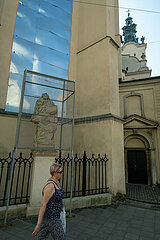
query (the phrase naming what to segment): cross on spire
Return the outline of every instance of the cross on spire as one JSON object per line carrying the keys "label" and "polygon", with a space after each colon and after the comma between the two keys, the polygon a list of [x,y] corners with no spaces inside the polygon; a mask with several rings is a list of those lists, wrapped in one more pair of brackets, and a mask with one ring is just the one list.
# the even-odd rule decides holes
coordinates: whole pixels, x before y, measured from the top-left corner
{"label": "cross on spire", "polygon": [[127,10],[128,14],[128,18],[130,15],[131,10],[129,9]]}

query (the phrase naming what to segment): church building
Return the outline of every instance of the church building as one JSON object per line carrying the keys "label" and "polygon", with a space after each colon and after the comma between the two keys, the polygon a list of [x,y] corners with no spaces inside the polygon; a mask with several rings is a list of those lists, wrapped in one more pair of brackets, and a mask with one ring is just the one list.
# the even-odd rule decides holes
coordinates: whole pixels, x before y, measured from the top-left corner
{"label": "church building", "polygon": [[125,177],[127,183],[132,183],[153,185],[159,183],[160,183],[160,130],[159,126],[160,120],[160,77],[151,77],[151,70],[147,65],[146,48],[148,44],[144,42],[145,38],[142,36],[140,44],[136,34],[136,25],[128,12],[128,16],[126,19],[126,24],[123,28],[123,35],[124,39],[122,49],[122,78],[119,82],[120,102],[120,116],[125,119],[124,126],[124,145]]}
{"label": "church building", "polygon": [[[101,5],[96,4],[93,0],[91,5],[84,2],[63,0],[20,0],[0,0],[0,48],[1,52],[0,59],[0,151],[1,159],[13,150],[15,139],[19,107],[24,71],[26,69],[32,72],[37,72],[40,76],[44,74],[48,76],[74,82],[76,87],[75,102],[74,152],[81,156],[86,151],[88,157],[95,155],[107,156],[107,185],[110,193],[114,196],[118,195],[125,196],[126,192],[126,183],[153,185],[160,184],[160,76],[151,78],[151,70],[147,65],[146,47],[145,38],[141,36],[140,43],[136,35],[136,26],[129,12],[123,31],[124,43],[121,47],[121,37],[119,33],[119,5],[118,0],[101,0]],[[32,148],[35,132],[35,126],[31,120],[33,112],[28,112],[22,119],[23,125],[21,139],[21,143]],[[42,177],[37,196],[39,200],[44,179],[43,179],[44,168],[48,175],[48,166],[45,161],[51,162],[54,156],[47,156],[45,152],[41,157],[41,167]],[[52,97],[45,87],[41,93],[37,91],[34,97],[39,99],[42,94],[49,94],[42,96]],[[68,129],[63,135],[66,146],[72,137]],[[66,118],[70,111],[70,105],[66,103]],[[54,96],[58,103],[63,96]],[[116,7],[108,7],[112,4]]]}

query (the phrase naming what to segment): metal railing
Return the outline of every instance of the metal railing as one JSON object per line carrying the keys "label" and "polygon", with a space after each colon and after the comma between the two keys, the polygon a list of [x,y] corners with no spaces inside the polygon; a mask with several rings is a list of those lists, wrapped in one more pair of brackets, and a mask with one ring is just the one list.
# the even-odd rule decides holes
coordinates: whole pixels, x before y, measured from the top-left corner
{"label": "metal railing", "polygon": [[[102,157],[101,158],[100,153],[96,158],[93,153],[92,155],[89,159],[87,157],[85,150],[83,155],[80,159],[77,154],[75,155],[74,162],[73,183],[73,197],[92,195],[97,194],[106,193],[108,192],[107,181],[107,163],[108,159],[106,155],[106,154]],[[61,163],[64,171],[63,176],[61,180],[61,184],[64,190],[64,198],[70,197],[70,181],[71,177],[72,159],[68,153],[67,157],[61,157],[61,154],[57,159],[56,157],[56,162]]]}
{"label": "metal railing", "polygon": [[[29,194],[30,190],[31,175],[33,160],[32,152],[28,158],[24,158],[22,157],[22,153],[20,153],[19,157],[15,159],[13,171],[13,179],[11,187],[11,193],[10,200],[9,204],[12,205],[28,203],[30,198]],[[12,156],[10,152],[8,158],[0,158],[0,206],[6,206],[7,202],[7,197],[9,185],[11,165],[12,160]]]}
{"label": "metal railing", "polygon": [[[89,159],[87,156],[85,151],[82,157],[80,157],[76,154],[74,158],[73,187],[73,197],[85,196],[90,195],[99,194],[108,192],[107,181],[107,163],[108,159],[106,153],[102,158],[99,153],[97,157],[93,154]],[[22,153],[20,153],[19,157],[15,159],[13,173],[13,179],[11,187],[11,194],[9,206],[10,205],[29,203],[30,193],[31,175],[33,162],[32,152],[28,158],[23,158]],[[11,163],[12,161],[12,156],[10,152],[7,158],[0,158],[0,206],[6,206],[7,202],[7,197],[9,185]],[[61,163],[63,168],[64,173],[61,180],[61,184],[64,190],[64,198],[70,197],[71,170],[72,168],[72,158],[69,154],[65,157],[61,157],[61,154],[57,159],[56,157],[56,162]]]}

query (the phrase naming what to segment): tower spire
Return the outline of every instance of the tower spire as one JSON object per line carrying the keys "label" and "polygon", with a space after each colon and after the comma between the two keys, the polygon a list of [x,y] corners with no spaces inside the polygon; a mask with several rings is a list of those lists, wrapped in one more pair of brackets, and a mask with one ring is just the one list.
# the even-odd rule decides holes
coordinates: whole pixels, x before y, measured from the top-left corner
{"label": "tower spire", "polygon": [[128,42],[134,42],[138,43],[138,38],[136,36],[136,26],[137,26],[134,22],[133,24],[133,19],[130,15],[131,10],[128,9],[128,16],[125,21],[126,21],[126,25],[122,28],[123,32],[124,40],[124,44],[126,44]]}

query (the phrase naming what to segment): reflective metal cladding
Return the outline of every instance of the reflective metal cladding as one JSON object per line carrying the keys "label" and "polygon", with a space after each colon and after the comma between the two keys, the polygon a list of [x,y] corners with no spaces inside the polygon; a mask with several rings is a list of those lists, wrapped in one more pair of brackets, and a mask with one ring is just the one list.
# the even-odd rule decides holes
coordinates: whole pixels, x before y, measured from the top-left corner
{"label": "reflective metal cladding", "polygon": [[50,75],[62,78],[68,79],[68,66],[69,62],[70,40],[71,35],[72,13],[72,8],[73,0],[21,0],[22,4],[19,3],[16,22],[14,37],[13,42],[11,62],[10,69],[10,77],[9,81],[6,108],[7,111],[18,111],[20,96],[22,82],[24,70],[27,69]]}

